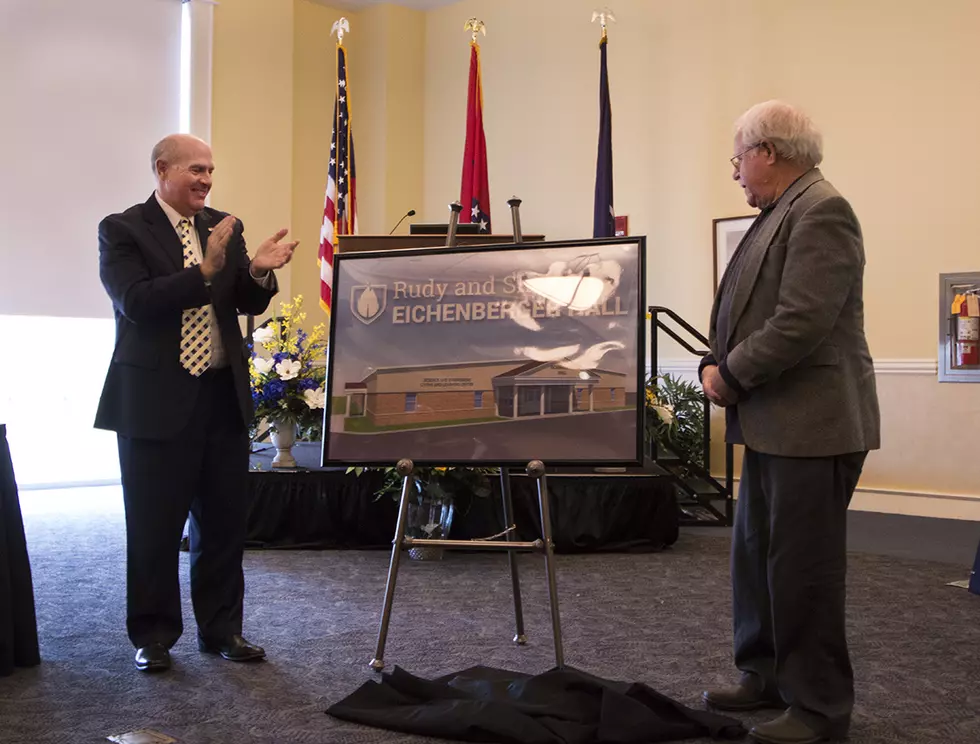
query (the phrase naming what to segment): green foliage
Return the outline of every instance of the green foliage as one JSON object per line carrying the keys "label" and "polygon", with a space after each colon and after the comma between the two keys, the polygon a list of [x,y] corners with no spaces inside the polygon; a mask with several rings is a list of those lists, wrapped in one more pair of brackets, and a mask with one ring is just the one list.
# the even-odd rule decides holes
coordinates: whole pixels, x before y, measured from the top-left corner
{"label": "green foliage", "polygon": [[704,457],[705,397],[699,385],[666,373],[649,377],[646,386],[646,431],[648,443],[655,441],[663,448],[672,450],[688,461],[704,467]]}
{"label": "green foliage", "polygon": [[[500,470],[492,468],[439,467],[416,467],[413,472],[415,494],[420,495],[425,492],[435,499],[448,500],[470,496],[485,498],[491,494],[490,476],[498,474]],[[402,485],[402,479],[398,474],[395,467],[386,467],[381,469],[385,474],[384,482],[376,493],[378,497],[388,494],[397,500],[400,496]],[[347,470],[359,476],[370,468],[352,467]]]}

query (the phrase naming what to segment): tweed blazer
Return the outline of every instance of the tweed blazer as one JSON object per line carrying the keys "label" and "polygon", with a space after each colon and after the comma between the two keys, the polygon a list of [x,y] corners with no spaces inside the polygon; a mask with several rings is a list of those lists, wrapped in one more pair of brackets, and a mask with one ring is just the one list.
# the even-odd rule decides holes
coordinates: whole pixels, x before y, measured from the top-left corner
{"label": "tweed blazer", "polygon": [[860,224],[850,205],[816,167],[799,178],[781,197],[761,228],[742,247],[741,268],[732,294],[728,339],[716,337],[719,297],[714,298],[709,335],[711,353],[701,367],[720,359],[722,376],[740,392],[737,411],[746,447],[772,455],[802,457],[825,456],[877,449],[880,445],[880,417],[873,363],[864,331],[863,284],[865,257]]}

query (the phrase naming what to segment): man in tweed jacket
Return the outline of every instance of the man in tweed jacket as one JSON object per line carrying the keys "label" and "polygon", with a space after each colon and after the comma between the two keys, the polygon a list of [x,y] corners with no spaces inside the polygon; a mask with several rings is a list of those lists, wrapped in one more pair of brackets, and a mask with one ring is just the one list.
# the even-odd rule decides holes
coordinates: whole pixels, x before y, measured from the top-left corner
{"label": "man in tweed jacket", "polygon": [[711,314],[710,351],[699,370],[706,397],[726,410],[726,441],[745,445],[731,554],[735,662],[743,677],[736,687],[704,692],[705,702],[722,710],[787,709],[780,717],[751,729],[753,739],[774,744],[806,744],[845,736],[853,705],[853,678],[845,632],[846,511],[869,450],[878,448],[880,423],[873,364],[864,332],[863,293],[864,252],[860,225],[850,205],[821,174],[822,138],[805,115],[785,103],[770,101],[750,108],[736,123],[732,176],[744,190],[749,205],[761,210],[726,268]]}

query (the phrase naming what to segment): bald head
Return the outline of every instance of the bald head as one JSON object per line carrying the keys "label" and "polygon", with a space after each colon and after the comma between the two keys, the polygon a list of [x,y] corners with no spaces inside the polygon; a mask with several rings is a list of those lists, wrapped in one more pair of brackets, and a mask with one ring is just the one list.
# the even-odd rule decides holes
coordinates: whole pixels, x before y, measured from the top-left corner
{"label": "bald head", "polygon": [[163,200],[185,217],[191,217],[204,207],[211,187],[214,168],[210,146],[201,139],[189,134],[172,134],[164,138],[154,146],[151,155],[152,166],[157,183],[157,190]]}
{"label": "bald head", "polygon": [[206,142],[195,136],[188,134],[172,134],[165,137],[154,146],[151,155],[151,167],[155,175],[159,175],[159,167],[160,161],[167,165],[179,164],[182,158],[186,156],[187,151],[202,147],[210,149]]}

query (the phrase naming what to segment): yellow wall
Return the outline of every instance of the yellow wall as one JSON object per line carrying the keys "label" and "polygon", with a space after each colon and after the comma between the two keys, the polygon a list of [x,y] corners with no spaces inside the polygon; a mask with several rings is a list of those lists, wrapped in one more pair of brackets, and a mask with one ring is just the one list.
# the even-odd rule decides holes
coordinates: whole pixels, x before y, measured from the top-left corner
{"label": "yellow wall", "polygon": [[[825,175],[852,201],[865,231],[867,328],[873,355],[879,363],[885,446],[869,458],[862,485],[871,489],[980,496],[980,460],[943,437],[950,421],[977,419],[980,387],[939,383],[927,364],[936,360],[938,273],[980,269],[971,221],[979,195],[980,142],[974,130],[980,114],[980,48],[973,33],[980,25],[980,2],[945,0],[940,14],[931,0],[824,0],[819,3],[785,0],[617,0],[609,47],[617,213],[629,215],[632,234],[648,236],[649,296],[705,329],[712,295],[712,218],[751,214],[731,176],[731,122],[750,105],[776,96],[805,107],[826,135]],[[468,0],[424,13],[384,5],[351,14],[349,45],[361,233],[384,232],[411,206],[419,211],[416,221],[448,221],[447,204],[459,197],[469,51],[462,21],[474,15],[486,21],[489,35],[480,38],[492,206],[497,232],[508,231],[507,198],[521,196],[523,228],[556,239],[590,235],[598,109],[598,27],[589,23],[595,2],[582,0]],[[215,195],[245,218],[254,242],[290,217],[303,245],[291,272],[295,291],[316,298],[315,256],[323,198],[334,70],[330,25],[343,13],[308,0],[224,0],[215,13],[214,141],[220,172]],[[898,374],[908,359],[919,372]],[[680,357],[678,349],[666,346],[665,356]],[[272,47],[282,56],[254,53]]]}
{"label": "yellow wall", "polygon": [[[330,35],[332,24],[342,16],[349,19],[352,31],[344,37],[348,63],[349,93],[356,159],[359,233],[364,234],[387,233],[403,214],[413,207],[422,210],[422,132],[424,13],[384,4],[353,13],[306,0],[294,0],[292,147],[292,225],[302,244],[291,267],[293,293],[303,295],[309,325],[327,318],[318,308],[319,276],[316,261],[329,156],[332,117],[336,84],[336,39]],[[410,220],[406,220],[398,232],[406,232]]]}
{"label": "yellow wall", "polygon": [[[243,221],[252,252],[264,239],[291,223],[293,181],[292,164],[293,142],[293,0],[226,0],[215,8],[212,110],[212,144],[216,167],[211,203],[217,208],[233,213]],[[282,297],[289,297],[291,290],[289,270],[277,273]]]}
{"label": "yellow wall", "polygon": [[[292,63],[294,91],[291,140],[292,146],[292,230],[300,244],[290,266],[293,295],[303,295],[308,329],[318,322],[325,322],[327,316],[319,307],[319,272],[317,261],[330,149],[331,130],[337,80],[336,63],[336,38],[330,35],[333,23],[345,14],[339,10],[303,0],[294,1],[293,51]],[[357,34],[345,35],[344,44],[348,54],[348,66],[351,89],[358,90],[359,70],[355,63],[359,50]],[[362,151],[358,127],[358,111],[354,110],[355,140],[355,155]]]}
{"label": "yellow wall", "polygon": [[[863,224],[867,254],[866,291],[867,332],[874,356],[883,368],[878,378],[883,414],[883,449],[870,456],[861,486],[886,492],[871,508],[909,510],[892,491],[980,497],[980,461],[945,433],[953,422],[978,420],[980,388],[973,385],[940,385],[928,365],[936,360],[938,273],[980,269],[980,255],[970,222],[980,197],[980,142],[974,133],[980,113],[980,49],[973,32],[980,24],[980,2],[949,0],[939,14],[929,0],[824,0],[820,3],[780,0],[618,0],[610,30],[609,55],[617,213],[629,215],[632,234],[648,236],[648,299],[672,308],[705,330],[712,297],[712,218],[752,214],[730,174],[732,121],[753,103],[778,96],[804,107],[825,132],[825,174],[852,202]],[[489,35],[481,41],[492,210],[498,232],[510,194],[521,196],[523,229],[558,239],[590,235],[597,135],[598,27],[589,23],[594,3],[577,0],[528,3],[518,0],[469,0],[427,13],[425,144],[425,218],[435,220],[457,192],[464,130],[467,49],[460,21],[474,15],[486,21]],[[920,512],[980,518],[980,502],[919,500]],[[678,359],[684,352],[664,342],[661,353]],[[901,374],[902,360],[916,362],[919,372]],[[714,438],[722,437],[721,423],[715,420]]]}

